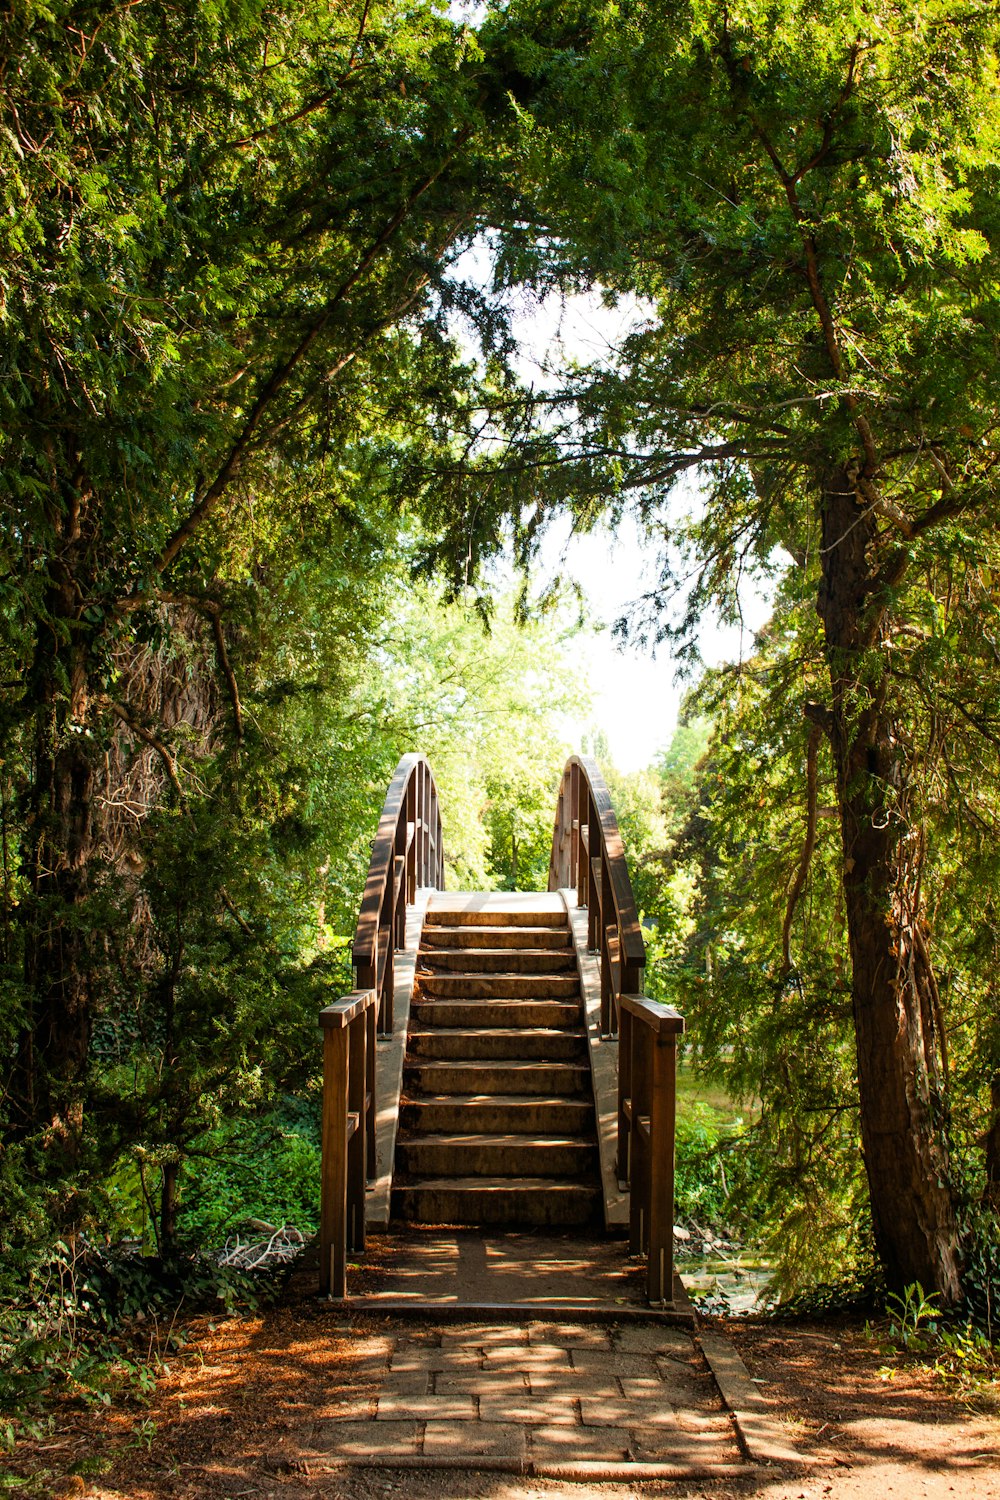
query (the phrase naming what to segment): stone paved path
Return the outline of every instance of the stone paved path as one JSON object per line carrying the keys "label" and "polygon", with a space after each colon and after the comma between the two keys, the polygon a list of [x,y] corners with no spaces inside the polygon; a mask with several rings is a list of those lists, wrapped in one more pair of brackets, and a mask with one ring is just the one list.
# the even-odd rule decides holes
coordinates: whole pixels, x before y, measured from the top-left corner
{"label": "stone paved path", "polygon": [[358,1354],[375,1393],[325,1409],[301,1448],[334,1461],[392,1466],[490,1467],[534,1474],[597,1473],[626,1466],[687,1475],[747,1471],[734,1428],[705,1359],[688,1331],[660,1326],[529,1322],[517,1325],[402,1326],[389,1333],[364,1335]]}

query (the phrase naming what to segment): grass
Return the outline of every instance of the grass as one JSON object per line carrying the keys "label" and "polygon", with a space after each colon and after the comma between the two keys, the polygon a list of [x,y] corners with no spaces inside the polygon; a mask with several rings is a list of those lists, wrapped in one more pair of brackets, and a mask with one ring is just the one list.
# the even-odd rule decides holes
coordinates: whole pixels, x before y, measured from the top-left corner
{"label": "grass", "polygon": [[701,1076],[689,1061],[682,1059],[678,1061],[677,1076],[677,1091],[678,1107],[682,1109],[686,1105],[703,1104],[719,1114],[726,1123],[744,1115],[744,1111],[739,1110],[722,1085]]}

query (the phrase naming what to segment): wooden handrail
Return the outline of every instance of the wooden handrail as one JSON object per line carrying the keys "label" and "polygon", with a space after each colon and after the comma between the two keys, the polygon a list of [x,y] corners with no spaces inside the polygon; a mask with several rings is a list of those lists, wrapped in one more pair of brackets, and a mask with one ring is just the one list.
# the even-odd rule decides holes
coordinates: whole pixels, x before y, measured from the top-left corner
{"label": "wooden handrail", "polygon": [[423,755],[412,753],[402,756],[388,789],[374,844],[352,950],[357,988],[376,988],[379,994],[378,1030],[386,1034],[392,1033],[394,981],[393,949],[404,947],[406,903],[415,901],[417,887],[443,887],[443,847],[437,791],[429,763]]}
{"label": "wooden handrail", "polygon": [[558,797],[548,883],[549,889],[575,888],[578,905],[588,909],[588,946],[600,955],[601,987],[601,1030],[606,1036],[618,1032],[620,995],[640,991],[645,963],[645,947],[618,825],[607,786],[595,759],[573,755],[565,767]]}
{"label": "wooden handrail", "polygon": [[394,951],[405,946],[406,906],[415,901],[418,887],[443,887],[443,856],[440,812],[433,774],[424,755],[403,755],[390,783],[376,835],[352,951],[357,989],[321,1010],[319,1021],[324,1036],[320,1251],[320,1292],[340,1298],[345,1297],[347,1255],[365,1249],[366,1188],[376,1173],[376,1030],[393,1033]]}
{"label": "wooden handrail", "polygon": [[630,1252],[647,1256],[647,1292],[650,1302],[672,1303],[673,1297],[674,1150],[676,1119],[676,1048],[685,1026],[681,1015],[673,1008],[639,995],[620,996],[618,1076],[618,1174],[630,1192]]}

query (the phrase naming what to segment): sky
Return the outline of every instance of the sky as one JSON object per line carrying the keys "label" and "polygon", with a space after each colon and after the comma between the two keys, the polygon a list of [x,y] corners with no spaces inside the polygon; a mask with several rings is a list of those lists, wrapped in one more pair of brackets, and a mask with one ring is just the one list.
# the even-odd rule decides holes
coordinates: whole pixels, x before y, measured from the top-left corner
{"label": "sky", "polygon": [[[577,739],[597,728],[605,733],[616,768],[626,772],[645,768],[668,746],[689,681],[680,681],[667,643],[653,650],[634,643],[624,645],[612,635],[612,626],[655,581],[655,558],[635,522],[627,516],[615,534],[603,529],[573,536],[568,518],[553,527],[543,541],[538,567],[539,587],[559,570],[582,587],[593,615],[606,628],[580,641],[595,698],[590,718],[567,728]],[[567,357],[583,361],[604,355],[631,329],[644,321],[648,310],[633,298],[614,308],[604,307],[599,292],[565,299],[550,297],[540,305],[525,298],[515,311],[514,326],[521,342],[520,374],[537,385],[545,382],[548,371]],[[708,667],[735,660],[751,652],[754,634],[772,613],[768,596],[749,587],[741,591],[744,629],[724,627],[714,618],[706,618],[699,633],[700,652]],[[696,490],[678,498],[680,507],[698,506]]]}
{"label": "sky", "polygon": [[[586,535],[570,536],[568,522],[554,529],[543,544],[538,567],[539,582],[557,570],[580,583],[595,620],[605,627],[578,640],[593,692],[592,713],[567,729],[578,738],[599,728],[606,736],[615,766],[624,772],[645,769],[670,742],[690,679],[681,680],[667,642],[652,650],[632,641],[624,644],[611,633],[614,621],[627,614],[641,593],[655,582],[654,560],[634,521],[628,516],[615,534],[603,529]],[[698,636],[701,655],[708,667],[738,660],[752,651],[754,635],[772,613],[768,597],[749,588],[742,593],[745,622],[742,631],[706,617]]]}

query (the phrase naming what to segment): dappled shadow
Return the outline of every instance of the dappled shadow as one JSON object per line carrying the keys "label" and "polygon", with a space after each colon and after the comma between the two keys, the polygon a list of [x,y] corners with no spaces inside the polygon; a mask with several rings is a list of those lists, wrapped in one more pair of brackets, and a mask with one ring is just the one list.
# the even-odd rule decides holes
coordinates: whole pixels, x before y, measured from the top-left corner
{"label": "dappled shadow", "polygon": [[[433,1457],[433,1443],[420,1455],[420,1391],[447,1392],[459,1416],[473,1389],[483,1396],[483,1363],[509,1378],[502,1351],[520,1336],[515,1325],[476,1336],[491,1352],[472,1361],[473,1386],[463,1384],[461,1363],[448,1388],[425,1383],[426,1370],[441,1370],[433,1351],[461,1334],[423,1321],[345,1315],[315,1298],[309,1272],[297,1275],[282,1306],[253,1318],[191,1325],[198,1345],[174,1363],[149,1413],[157,1428],[150,1446],[121,1453],[113,1470],[88,1492],[96,1497],[160,1500],[188,1497],[336,1496],[349,1500],[385,1493],[448,1500],[504,1500],[565,1493],[582,1500],[591,1492],[636,1494],[636,1485],[607,1485],[598,1473],[579,1481],[521,1477],[508,1471],[523,1461],[524,1449],[510,1446],[512,1389],[499,1380],[493,1388],[494,1421],[474,1423],[490,1452],[459,1451],[442,1426],[437,1435],[446,1469],[393,1467],[402,1455]],[[728,1462],[723,1489],[692,1482],[691,1494],[774,1497],[804,1493],[865,1496],[888,1490],[934,1495],[939,1476],[949,1497],[992,1497],[1000,1458],[995,1433],[972,1421],[920,1372],[904,1369],[888,1380],[880,1354],[856,1334],[770,1327],[735,1331],[741,1350],[764,1398],[792,1442],[815,1467],[789,1490],[795,1470],[778,1467],[749,1472],[722,1431],[729,1424],[693,1350],[686,1360],[681,1342],[672,1355],[678,1371],[671,1400],[691,1402],[688,1412],[678,1411],[679,1429],[719,1442],[718,1454]],[[566,1379],[592,1388],[596,1402],[611,1399],[594,1384],[599,1361],[588,1360],[583,1327],[566,1375],[557,1359],[547,1393],[556,1400]],[[380,1428],[380,1453],[363,1467],[338,1467],[338,1424],[360,1439]],[[553,1426],[550,1449],[571,1462],[592,1427]],[[632,1399],[648,1378],[649,1358],[639,1351],[617,1367],[637,1372],[618,1386],[622,1401]],[[687,1487],[664,1488],[648,1480],[640,1493],[687,1495]],[[621,1331],[610,1340],[614,1348],[642,1349],[637,1330],[627,1344]],[[398,1400],[375,1422],[379,1392]],[[443,1237],[438,1247],[449,1265],[454,1241]],[[677,1341],[689,1337],[681,1330],[665,1331]],[[537,1390],[547,1391],[541,1368]]]}

